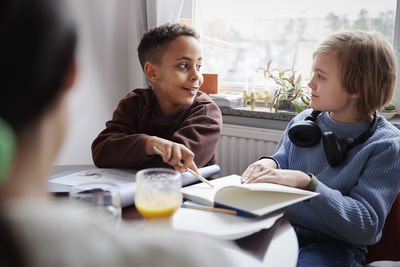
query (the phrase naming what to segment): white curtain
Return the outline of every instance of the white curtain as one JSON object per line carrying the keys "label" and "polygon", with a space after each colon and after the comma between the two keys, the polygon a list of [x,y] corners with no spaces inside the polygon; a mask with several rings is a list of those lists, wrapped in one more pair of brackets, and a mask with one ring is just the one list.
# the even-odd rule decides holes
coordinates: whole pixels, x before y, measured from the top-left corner
{"label": "white curtain", "polygon": [[147,23],[148,29],[157,26],[161,25],[168,22],[171,23],[178,22],[183,6],[183,0],[146,0],[147,18]]}
{"label": "white curtain", "polygon": [[63,148],[55,164],[92,164],[91,150],[90,146],[93,140],[104,127],[107,120],[111,119],[112,113],[121,98],[134,88],[148,86],[137,56],[137,47],[144,32],[151,28],[168,22],[175,23],[179,19],[183,4],[183,0],[121,0],[116,1],[106,0],[70,0],[72,12],[76,17],[79,34],[79,44],[77,53],[78,75],[76,83],[70,94],[69,108],[69,131]]}

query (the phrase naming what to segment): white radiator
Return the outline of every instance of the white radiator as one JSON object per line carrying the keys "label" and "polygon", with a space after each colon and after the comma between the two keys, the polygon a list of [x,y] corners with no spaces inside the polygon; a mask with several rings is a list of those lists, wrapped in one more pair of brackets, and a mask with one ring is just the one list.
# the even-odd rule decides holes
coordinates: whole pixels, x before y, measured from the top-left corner
{"label": "white radiator", "polygon": [[241,126],[229,124],[223,124],[222,131],[217,150],[217,164],[221,167],[221,172],[216,176],[219,177],[226,176],[232,174],[236,174],[241,175],[248,165],[252,163],[262,156],[268,156],[273,154],[277,144],[284,131],[270,129]]}

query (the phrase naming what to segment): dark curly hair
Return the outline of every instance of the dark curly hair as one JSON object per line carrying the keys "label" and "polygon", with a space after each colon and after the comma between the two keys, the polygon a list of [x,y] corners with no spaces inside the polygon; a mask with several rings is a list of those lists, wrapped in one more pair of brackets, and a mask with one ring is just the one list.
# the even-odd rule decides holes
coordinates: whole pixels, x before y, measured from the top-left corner
{"label": "dark curly hair", "polygon": [[181,36],[187,36],[196,38],[198,41],[199,36],[193,28],[184,25],[178,24],[165,24],[151,29],[144,34],[139,45],[137,49],[140,63],[143,69],[146,62],[150,62],[154,63],[159,64],[161,57],[165,51],[169,43],[174,40]]}

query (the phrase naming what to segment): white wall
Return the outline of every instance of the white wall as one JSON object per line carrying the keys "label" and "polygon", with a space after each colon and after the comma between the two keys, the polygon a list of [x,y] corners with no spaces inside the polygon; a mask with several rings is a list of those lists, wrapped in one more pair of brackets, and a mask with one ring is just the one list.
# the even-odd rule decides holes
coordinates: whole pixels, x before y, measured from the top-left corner
{"label": "white wall", "polygon": [[145,1],[139,1],[121,0],[117,1],[101,0],[71,0],[71,8],[76,17],[79,34],[79,45],[77,53],[78,75],[75,86],[70,92],[69,103],[69,130],[63,147],[57,159],[55,164],[91,164],[92,160],[90,147],[93,140],[104,127],[107,120],[111,119],[112,114],[120,99],[132,89],[145,86],[145,80],[137,56],[136,49],[139,43],[141,34],[146,28],[142,14],[146,14],[146,8]]}

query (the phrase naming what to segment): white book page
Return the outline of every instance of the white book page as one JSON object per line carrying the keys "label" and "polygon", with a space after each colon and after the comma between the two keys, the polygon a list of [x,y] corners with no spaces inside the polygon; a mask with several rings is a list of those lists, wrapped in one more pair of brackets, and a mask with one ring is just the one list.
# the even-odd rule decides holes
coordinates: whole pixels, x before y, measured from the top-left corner
{"label": "white book page", "polygon": [[242,187],[229,187],[219,191],[216,195],[214,199],[215,203],[221,204],[237,209],[246,211],[254,214],[260,216],[262,216],[269,213],[286,207],[290,205],[310,198],[317,193],[310,192],[309,194],[303,194],[263,190],[265,191],[256,191],[248,190]]}
{"label": "white book page", "polygon": [[186,187],[182,188],[181,191],[185,199],[186,198],[209,206],[213,206],[214,198],[215,193],[220,189],[225,186],[234,184],[236,185],[240,185],[240,176],[236,175],[233,175],[224,177],[209,181],[215,187],[211,188],[208,184],[200,183]]}
{"label": "white book page", "polygon": [[305,200],[317,195],[318,193],[308,191],[281,185],[269,183],[241,184],[240,179],[242,178],[237,175],[232,175],[214,180],[211,181],[215,188],[211,188],[207,185],[202,183],[187,187],[182,189],[183,196],[187,199],[199,202],[206,205],[213,206],[215,202],[225,205],[229,207],[251,212],[256,215],[261,216],[273,211],[283,208],[291,204]]}

